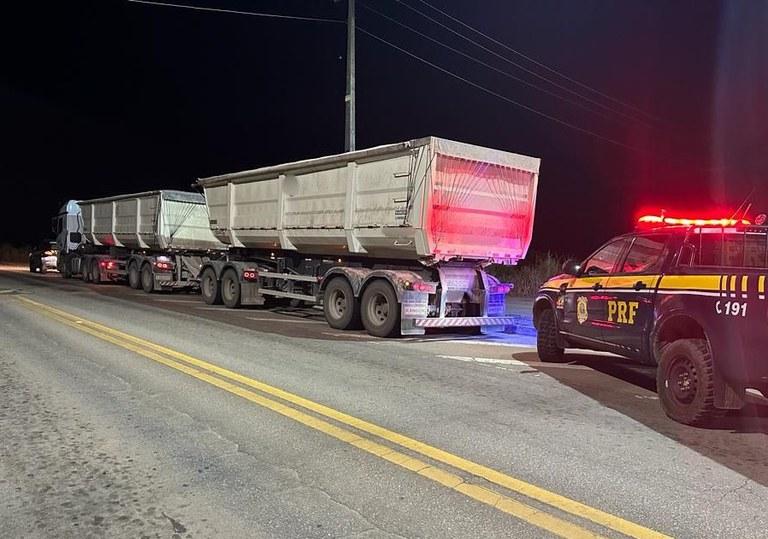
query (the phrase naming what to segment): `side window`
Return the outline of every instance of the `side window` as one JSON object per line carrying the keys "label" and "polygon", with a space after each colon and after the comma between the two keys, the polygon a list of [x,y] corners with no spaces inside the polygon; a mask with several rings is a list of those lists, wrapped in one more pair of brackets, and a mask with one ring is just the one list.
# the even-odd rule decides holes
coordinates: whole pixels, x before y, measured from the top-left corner
{"label": "side window", "polygon": [[745,240],[745,259],[744,266],[752,268],[768,268],[766,256],[766,251],[768,247],[766,243],[766,233],[756,233],[758,234],[747,233]]}
{"label": "side window", "polygon": [[620,271],[623,273],[656,273],[660,271],[666,257],[667,252],[666,247],[668,235],[654,235],[652,236],[640,236],[636,237],[629,251]]}
{"label": "side window", "polygon": [[600,275],[612,273],[627,243],[628,239],[621,239],[612,242],[604,246],[582,265],[585,275]]}

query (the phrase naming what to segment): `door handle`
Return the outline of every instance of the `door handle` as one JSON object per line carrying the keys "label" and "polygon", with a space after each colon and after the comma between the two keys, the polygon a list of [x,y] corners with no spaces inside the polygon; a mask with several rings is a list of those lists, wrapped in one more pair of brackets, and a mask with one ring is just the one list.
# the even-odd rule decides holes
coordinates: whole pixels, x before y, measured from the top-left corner
{"label": "door handle", "polygon": [[592,288],[595,291],[597,291],[603,288],[603,286],[602,284],[598,282],[593,285]]}
{"label": "door handle", "polygon": [[633,288],[637,291],[644,289],[647,289],[647,284],[641,281],[637,281],[634,285]]}

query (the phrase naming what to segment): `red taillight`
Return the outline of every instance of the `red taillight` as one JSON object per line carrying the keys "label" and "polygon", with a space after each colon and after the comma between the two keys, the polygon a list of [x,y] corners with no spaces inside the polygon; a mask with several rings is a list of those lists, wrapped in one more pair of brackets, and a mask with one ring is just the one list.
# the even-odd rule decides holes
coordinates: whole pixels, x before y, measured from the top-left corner
{"label": "red taillight", "polygon": [[99,264],[101,268],[110,269],[115,269],[117,264],[113,261],[109,260],[103,260],[99,262]]}
{"label": "red taillight", "polygon": [[402,284],[404,289],[419,292],[429,293],[432,294],[436,293],[436,284],[419,281],[403,281]]}
{"label": "red taillight", "polygon": [[495,285],[491,286],[489,292],[492,294],[502,294],[506,295],[512,290],[513,286],[512,284],[500,283]]}
{"label": "red taillight", "polygon": [[255,269],[248,268],[244,270],[243,271],[243,279],[246,281],[252,282],[258,280],[258,275],[259,277],[258,271]]}
{"label": "red taillight", "polygon": [[154,263],[155,268],[157,271],[164,272],[169,272],[173,270],[173,266],[172,263],[159,261]]}

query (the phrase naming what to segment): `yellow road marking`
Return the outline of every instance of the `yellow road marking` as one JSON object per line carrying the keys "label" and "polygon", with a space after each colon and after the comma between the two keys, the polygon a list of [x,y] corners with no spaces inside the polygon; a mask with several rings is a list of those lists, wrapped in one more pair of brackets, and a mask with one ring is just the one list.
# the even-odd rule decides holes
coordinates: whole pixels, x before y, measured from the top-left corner
{"label": "yellow road marking", "polygon": [[[239,383],[375,436],[424,456],[498,485],[560,510],[591,521],[634,538],[663,538],[668,536],[645,527],[586,505],[403,435],[229,370],[157,344],[23,297],[18,297],[21,301],[60,321],[195,377],[227,390],[229,386],[236,389],[231,392],[257,402],[244,394],[258,396],[259,404],[294,419],[296,414],[306,414],[199,371],[184,364],[186,363]],[[301,422],[394,463],[418,473],[431,466],[418,460],[334,426],[312,416],[307,416],[310,420]],[[501,500],[493,506],[527,521],[528,511],[556,520],[548,523],[556,528],[561,524],[568,526],[574,525],[487,489],[478,490],[463,481],[450,488],[487,504],[490,492]],[[156,352],[178,359],[181,363],[158,356]],[[535,524],[560,536],[559,531]],[[577,528],[580,532],[595,535],[582,528]],[[337,437],[335,429],[342,431],[344,435]],[[576,537],[571,530],[565,536]],[[326,424],[329,428],[328,433],[323,429]]]}

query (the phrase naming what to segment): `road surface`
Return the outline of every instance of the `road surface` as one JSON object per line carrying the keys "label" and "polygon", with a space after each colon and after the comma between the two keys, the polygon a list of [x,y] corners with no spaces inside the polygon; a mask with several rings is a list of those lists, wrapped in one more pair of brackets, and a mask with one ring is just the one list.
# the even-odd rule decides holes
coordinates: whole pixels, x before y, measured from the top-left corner
{"label": "road surface", "polygon": [[247,309],[235,311],[205,306],[195,294],[147,295],[124,287],[65,280],[56,274],[34,275],[0,268],[0,536],[9,537],[639,537],[765,537],[768,519],[768,415],[761,405],[730,416],[710,430],[685,427],[666,420],[657,403],[652,370],[601,355],[573,353],[569,365],[541,365],[529,340],[509,336],[489,338],[444,334],[390,341],[329,329],[315,309]]}

